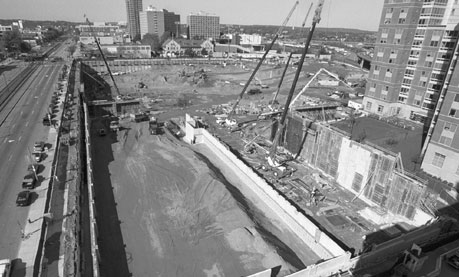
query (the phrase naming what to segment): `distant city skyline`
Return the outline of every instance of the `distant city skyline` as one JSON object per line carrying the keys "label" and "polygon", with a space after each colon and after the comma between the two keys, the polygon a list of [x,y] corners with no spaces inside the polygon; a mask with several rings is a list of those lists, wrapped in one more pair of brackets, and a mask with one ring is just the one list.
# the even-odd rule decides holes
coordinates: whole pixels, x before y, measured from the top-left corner
{"label": "distant city skyline", "polygon": [[[275,0],[234,0],[230,1],[216,0],[212,1],[200,0],[189,1],[143,0],[144,9],[150,5],[160,9],[166,9],[181,15],[182,23],[185,23],[186,16],[191,13],[196,13],[201,11],[220,16],[220,24],[249,25],[280,25],[284,20],[296,1],[294,0],[281,1]],[[71,1],[53,0],[34,0],[34,9],[30,8],[30,0],[2,0],[0,12],[0,19],[47,20],[61,20],[75,22],[84,22],[84,13],[92,21],[100,22],[127,21],[125,0],[100,0],[96,1],[90,0]],[[384,0],[325,0],[325,4],[322,14],[322,20],[318,26],[324,28],[351,28],[364,30],[377,31]],[[312,1],[300,1],[287,26],[300,26]],[[317,0],[313,0],[314,4],[306,26],[310,26]]]}

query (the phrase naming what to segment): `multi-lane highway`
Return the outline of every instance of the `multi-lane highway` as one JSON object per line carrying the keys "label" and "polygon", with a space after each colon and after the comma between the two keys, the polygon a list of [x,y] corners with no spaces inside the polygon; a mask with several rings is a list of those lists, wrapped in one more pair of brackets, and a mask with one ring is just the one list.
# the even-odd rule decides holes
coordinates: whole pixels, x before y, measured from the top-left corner
{"label": "multi-lane highway", "polygon": [[[7,90],[0,90],[0,168],[0,259],[5,258],[13,259],[18,258],[19,248],[23,239],[24,226],[30,220],[35,220],[29,218],[29,211],[34,208],[34,197],[32,197],[32,204],[28,207],[16,207],[16,195],[22,190],[21,183],[27,170],[27,166],[31,161],[30,155],[35,141],[46,141],[50,127],[43,126],[42,119],[47,111],[58,80],[58,76],[62,69],[64,63],[36,62],[28,65],[18,78],[26,76],[25,80]],[[65,44],[56,49],[55,53],[66,57]],[[40,177],[39,189],[43,187],[48,183]],[[46,160],[53,159],[44,155]],[[10,98],[5,96],[11,92]],[[36,198],[40,194],[34,194]],[[44,163],[46,166],[51,163]]]}

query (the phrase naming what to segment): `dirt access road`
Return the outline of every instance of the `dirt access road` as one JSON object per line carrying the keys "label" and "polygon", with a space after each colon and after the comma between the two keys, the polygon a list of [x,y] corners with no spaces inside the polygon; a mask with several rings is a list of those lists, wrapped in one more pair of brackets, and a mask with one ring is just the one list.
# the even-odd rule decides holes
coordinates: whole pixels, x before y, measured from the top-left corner
{"label": "dirt access road", "polygon": [[[96,135],[101,122],[96,120],[93,124],[93,154],[94,174],[96,185],[96,205],[102,263],[101,272],[106,276],[126,276],[129,272],[136,276],[246,276],[271,267],[281,266],[280,277],[306,267],[288,246],[284,244],[263,226],[264,222],[271,222],[244,197],[205,156],[194,151],[188,146],[169,135],[152,136],[148,132],[147,123],[125,123],[119,132],[100,137]],[[317,257],[311,256],[311,261],[316,261]]]}

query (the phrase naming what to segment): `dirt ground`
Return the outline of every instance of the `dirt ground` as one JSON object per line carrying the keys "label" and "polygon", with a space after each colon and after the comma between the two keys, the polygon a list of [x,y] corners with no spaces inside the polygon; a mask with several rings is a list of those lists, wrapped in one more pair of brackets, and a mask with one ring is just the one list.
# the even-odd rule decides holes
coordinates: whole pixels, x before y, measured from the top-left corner
{"label": "dirt ground", "polygon": [[[160,65],[147,70],[143,70],[123,75],[114,76],[121,93],[137,97],[145,97],[145,103],[153,110],[163,110],[177,105],[179,98],[187,103],[182,106],[206,106],[230,102],[234,102],[252,73],[256,64],[241,62],[235,65],[230,64],[225,66],[219,65]],[[276,91],[285,65],[263,64],[247,89],[258,88],[263,92],[255,97],[244,96],[241,105],[246,105],[252,102],[259,104],[268,104]],[[326,68],[333,72],[362,72],[358,69],[346,68],[315,62],[306,62],[300,75],[296,88],[295,93],[299,92],[307,82],[309,73],[314,73],[321,68]],[[281,87],[279,102],[282,103],[290,90],[296,71],[296,66],[289,66]],[[316,94],[322,91],[325,97],[329,89],[313,89]],[[143,83],[146,87],[140,88],[139,83]]]}
{"label": "dirt ground", "polygon": [[[148,126],[144,123],[136,124],[130,123],[124,125],[117,135],[112,133],[105,137],[94,137],[95,153],[95,171],[106,166],[96,156],[104,156],[103,149],[96,147],[101,143],[112,141],[113,160],[108,164],[108,168],[122,234],[130,273],[134,276],[243,276],[252,274],[271,267],[281,266],[280,277],[306,267],[295,254],[260,223],[267,221],[245,198],[204,155],[198,154],[171,136],[153,136],[148,133]],[[111,244],[109,237],[101,243]],[[311,254],[311,263],[318,258]],[[107,214],[103,216],[110,218],[114,216]],[[105,247],[101,244],[101,255]],[[106,265],[111,261],[105,258]]]}

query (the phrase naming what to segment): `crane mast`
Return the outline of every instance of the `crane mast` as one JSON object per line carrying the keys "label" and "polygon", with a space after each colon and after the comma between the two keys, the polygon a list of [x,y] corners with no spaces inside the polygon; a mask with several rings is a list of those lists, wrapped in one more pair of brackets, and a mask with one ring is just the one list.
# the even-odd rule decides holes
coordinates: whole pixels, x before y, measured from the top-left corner
{"label": "crane mast", "polygon": [[322,9],[324,4],[324,0],[319,0],[316,8],[314,17],[312,23],[303,51],[292,85],[287,99],[281,119],[280,123],[276,132],[271,148],[268,159],[272,161],[275,165],[275,157],[279,138],[284,128],[285,122],[290,104],[296,87],[297,82],[299,78],[308,49],[316,26],[320,21],[320,17]]}
{"label": "crane mast", "polygon": [[248,87],[265,59],[268,53],[271,49],[277,39],[288,22],[291,16],[299,3],[297,0],[282,24],[276,33],[272,41],[266,50],[264,54],[258,63],[248,80],[245,84],[242,91],[241,92],[237,99],[228,115],[228,120],[231,120],[232,116],[233,116],[237,106],[242,98]]}
{"label": "crane mast", "polygon": [[86,21],[94,38],[95,42],[102,57],[106,67],[114,86],[116,90],[117,96],[121,95],[118,87],[115,81],[112,73],[104,54],[102,50],[99,42],[90,24],[91,24],[88,18],[86,18]]}

